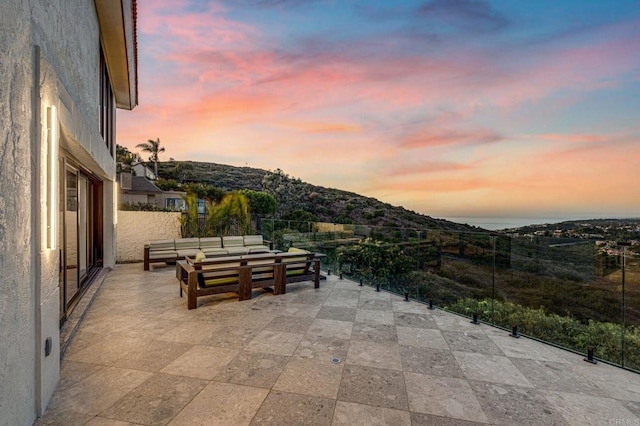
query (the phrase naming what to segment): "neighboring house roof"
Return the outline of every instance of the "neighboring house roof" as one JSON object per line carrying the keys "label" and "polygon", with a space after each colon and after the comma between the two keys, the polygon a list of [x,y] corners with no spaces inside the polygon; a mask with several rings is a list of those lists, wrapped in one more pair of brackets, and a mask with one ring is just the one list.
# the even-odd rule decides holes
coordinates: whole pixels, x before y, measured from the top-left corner
{"label": "neighboring house roof", "polygon": [[117,107],[131,110],[137,105],[138,85],[137,30],[137,0],[94,0],[100,28],[101,41]]}
{"label": "neighboring house roof", "polygon": [[132,182],[131,189],[123,191],[126,193],[137,193],[158,194],[164,192],[152,182],[147,179],[148,178],[137,176],[132,176]]}

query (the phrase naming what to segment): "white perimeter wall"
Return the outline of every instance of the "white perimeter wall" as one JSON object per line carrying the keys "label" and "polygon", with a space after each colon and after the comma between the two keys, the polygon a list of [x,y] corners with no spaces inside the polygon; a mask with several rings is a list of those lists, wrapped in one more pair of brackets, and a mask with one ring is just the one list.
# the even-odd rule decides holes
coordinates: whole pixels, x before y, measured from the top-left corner
{"label": "white perimeter wall", "polygon": [[177,212],[157,212],[135,211],[118,211],[117,227],[116,232],[116,263],[143,261],[144,245],[151,240],[172,239],[181,238],[181,230],[180,221],[181,213]]}

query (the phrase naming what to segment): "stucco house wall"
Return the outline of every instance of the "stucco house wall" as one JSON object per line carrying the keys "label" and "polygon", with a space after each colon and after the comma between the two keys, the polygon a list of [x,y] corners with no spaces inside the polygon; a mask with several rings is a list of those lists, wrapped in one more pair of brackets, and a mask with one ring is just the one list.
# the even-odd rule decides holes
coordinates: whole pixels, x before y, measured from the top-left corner
{"label": "stucco house wall", "polygon": [[[50,247],[47,241],[48,206],[47,194],[52,182],[57,193],[59,184],[47,177],[48,152],[47,139],[49,134],[47,112],[52,106],[58,111],[58,120],[54,125],[59,137],[60,155],[73,157],[86,171],[102,182],[103,200],[103,266],[115,265],[115,161],[99,132],[99,75],[101,32],[97,6],[106,0],[1,0],[0,6],[0,170],[0,426],[31,425],[44,410],[58,382],[60,366],[60,334],[59,247]],[[125,12],[119,18],[132,27],[132,0],[114,0],[108,6],[120,5]],[[52,352],[45,357],[45,342],[50,337],[52,344]],[[131,53],[135,50],[130,36],[128,41]],[[125,61],[134,67],[132,54]]]}
{"label": "stucco house wall", "polygon": [[[31,372],[35,367],[35,314],[33,281],[35,272],[31,266],[34,253],[29,242],[33,237],[30,194],[33,188],[30,163],[31,155],[32,112],[30,106],[32,102],[33,80],[31,67],[32,54],[29,26],[29,3],[18,0],[0,1],[0,43],[2,53],[0,57],[0,128],[0,267],[2,284],[0,288],[0,384],[0,425],[22,425],[34,418],[33,402],[35,398],[35,388]],[[13,46],[9,50],[3,46]]]}
{"label": "stucco house wall", "polygon": [[134,211],[119,211],[118,216],[117,239],[117,254],[116,261],[121,263],[130,262],[139,262],[143,261],[144,249],[144,245],[151,240],[170,239],[181,238],[181,225],[180,223],[181,213],[177,212],[156,212]]}
{"label": "stucco house wall", "polygon": [[121,193],[119,196],[120,205],[125,204],[142,204],[149,203],[155,206],[155,195],[151,194],[152,195],[142,194],[129,194]]}

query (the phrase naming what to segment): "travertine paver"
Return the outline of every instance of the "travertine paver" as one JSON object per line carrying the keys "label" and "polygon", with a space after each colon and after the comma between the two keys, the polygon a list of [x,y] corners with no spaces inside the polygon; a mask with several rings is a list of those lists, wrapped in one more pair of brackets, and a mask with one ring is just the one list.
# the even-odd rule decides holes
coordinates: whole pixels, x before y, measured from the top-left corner
{"label": "travertine paver", "polygon": [[476,398],[468,382],[463,379],[423,375],[416,373],[405,373],[406,384],[410,407],[412,411],[449,417],[457,419],[476,421],[488,423],[487,418]]}
{"label": "travertine paver", "polygon": [[426,348],[420,348],[405,346],[400,346],[400,354],[404,371],[440,376],[449,377],[463,378],[464,375],[453,354],[449,350]]}
{"label": "travertine paver", "polygon": [[494,383],[507,384],[526,387],[534,387],[531,383],[515,366],[508,357],[464,352],[454,352],[454,355],[464,374],[469,379]]}
{"label": "travertine paver", "polygon": [[638,424],[638,419],[635,415],[616,400],[608,398],[600,398],[572,393],[568,393],[541,391],[547,401],[556,406],[558,411],[566,420],[568,424],[573,425],[596,424],[622,424],[629,425]]}
{"label": "travertine paver", "polygon": [[302,338],[304,334],[296,333],[292,333],[280,331],[268,330],[262,330],[246,347],[247,350],[255,352],[260,352],[281,355],[285,355],[289,356],[293,354]]}
{"label": "travertine paver", "polygon": [[204,380],[186,377],[156,374],[99,414],[103,417],[117,419],[139,424],[166,424],[172,419],[209,383]]}
{"label": "travertine paver", "polygon": [[382,343],[385,342],[391,342],[396,343],[398,340],[398,336],[396,326],[392,324],[379,324],[355,323],[352,330],[351,340],[374,342]]}
{"label": "travertine paver", "polygon": [[209,380],[213,379],[223,368],[237,356],[240,350],[234,349],[206,346],[194,346],[160,371],[163,373],[181,376],[199,378]]}
{"label": "travertine paver", "polygon": [[374,407],[367,405],[338,401],[335,412],[333,426],[377,426],[388,425],[407,426],[411,425],[411,418],[409,413],[405,411],[379,407]]}
{"label": "travertine paver", "polygon": [[235,384],[215,382],[211,382],[168,424],[172,426],[213,425],[249,425],[270,391],[263,389]]}
{"label": "travertine paver", "polygon": [[480,353],[488,355],[505,355],[495,343],[482,331],[468,331],[464,332],[458,331],[443,331],[442,334],[443,338],[450,350],[455,351],[459,351],[476,353]]}
{"label": "travertine paver", "polygon": [[324,319],[316,319],[308,329],[307,334],[326,337],[331,337],[343,339],[350,339],[353,326],[353,323],[345,321],[340,321]]}
{"label": "travertine paver", "polygon": [[339,400],[358,403],[362,404],[396,409],[407,410],[407,398],[406,389],[402,372],[399,371],[353,365],[346,365],[343,371],[342,380],[338,396]]}
{"label": "travertine paver", "polygon": [[265,327],[266,330],[281,331],[285,332],[305,334],[308,329],[312,324],[314,319],[310,317],[304,317],[285,315],[278,315]]}
{"label": "travertine paver", "polygon": [[125,426],[135,424],[206,425],[460,425],[498,424],[563,425],[640,424],[640,375],[607,365],[584,363],[583,357],[524,338],[512,339],[505,330],[470,323],[469,319],[438,310],[429,310],[427,306],[331,276],[316,290],[310,282],[288,286],[287,294],[277,296],[257,288],[251,301],[238,302],[232,293],[202,299],[197,310],[187,310],[185,299],[179,297],[173,267],[156,267],[144,273],[140,264],[119,265],[108,274],[63,358],[60,383],[39,425]]}
{"label": "travertine paver", "polygon": [[256,352],[240,352],[213,380],[263,388],[270,388],[274,385],[288,361],[290,357],[279,355]]}
{"label": "travertine paver", "polygon": [[509,425],[522,424],[567,425],[566,420],[556,410],[552,409],[545,397],[537,389],[493,383],[470,381],[473,390],[475,395],[491,423],[496,424]]}
{"label": "travertine paver", "polygon": [[397,326],[397,335],[399,344],[405,346],[411,346],[417,348],[427,348],[448,350],[449,346],[445,340],[440,330],[436,329],[430,329],[414,328]]}
{"label": "travertine paver", "polygon": [[299,344],[293,356],[298,358],[327,360],[329,361],[335,358],[342,360],[346,359],[347,352],[350,341],[347,339],[342,339],[331,337],[326,337],[307,334],[303,338]]}
{"label": "travertine paver", "polygon": [[351,364],[396,370],[402,370],[402,366],[399,349],[398,345],[392,342],[380,342],[360,341],[352,339],[349,348],[347,359],[347,364]]}
{"label": "travertine paver", "polygon": [[327,319],[354,322],[357,310],[353,308],[338,307],[334,306],[329,306],[325,305],[317,312],[316,318],[321,319]]}
{"label": "travertine paver", "polygon": [[263,404],[251,423],[251,425],[260,426],[267,425],[271,426],[294,425],[323,426],[328,426],[332,424],[333,413],[335,408],[335,399],[322,398],[285,392],[281,392],[276,390],[269,393]]}
{"label": "travertine paver", "polygon": [[53,409],[62,412],[71,412],[96,415],[110,407],[123,397],[128,394],[154,375],[150,372],[106,367],[58,393],[53,396],[50,404]]}
{"label": "travertine paver", "polygon": [[394,325],[394,321],[393,312],[390,310],[380,310],[358,309],[356,315],[355,321],[360,323],[377,324],[381,324]]}
{"label": "travertine paver", "polygon": [[339,364],[333,363],[329,360],[299,359],[292,359],[286,366],[272,389],[301,394],[336,399],[341,381],[343,368],[343,364]]}

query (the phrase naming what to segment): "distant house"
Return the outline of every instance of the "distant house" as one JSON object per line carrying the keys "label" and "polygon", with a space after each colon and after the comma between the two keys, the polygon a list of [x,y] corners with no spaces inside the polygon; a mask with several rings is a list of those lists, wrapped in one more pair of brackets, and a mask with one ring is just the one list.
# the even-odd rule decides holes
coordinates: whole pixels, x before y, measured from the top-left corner
{"label": "distant house", "polygon": [[164,191],[158,199],[158,203],[163,205],[164,209],[176,211],[186,211],[186,203],[183,197],[187,193],[178,191]]}
{"label": "distant house", "polygon": [[135,176],[148,178],[148,179],[152,180],[156,180],[158,178],[157,177],[152,170],[143,163],[136,163],[132,165],[132,169],[134,173]]}
{"label": "distant house", "polygon": [[164,191],[147,178],[142,176],[133,176],[127,172],[120,175],[120,205],[127,204],[133,205],[146,204],[156,208],[180,211],[185,210],[185,203],[183,196],[187,193],[179,191]]}

